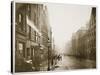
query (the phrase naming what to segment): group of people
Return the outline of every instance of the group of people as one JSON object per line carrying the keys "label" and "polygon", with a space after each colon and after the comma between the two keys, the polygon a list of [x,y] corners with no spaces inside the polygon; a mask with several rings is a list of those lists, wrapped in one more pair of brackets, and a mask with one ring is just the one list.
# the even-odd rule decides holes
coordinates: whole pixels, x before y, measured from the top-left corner
{"label": "group of people", "polygon": [[62,56],[60,55],[59,55],[56,57],[58,61],[62,60]]}
{"label": "group of people", "polygon": [[52,58],[57,61],[55,62],[58,63],[56,62],[62,60],[62,56],[59,54],[60,55],[56,55]]}

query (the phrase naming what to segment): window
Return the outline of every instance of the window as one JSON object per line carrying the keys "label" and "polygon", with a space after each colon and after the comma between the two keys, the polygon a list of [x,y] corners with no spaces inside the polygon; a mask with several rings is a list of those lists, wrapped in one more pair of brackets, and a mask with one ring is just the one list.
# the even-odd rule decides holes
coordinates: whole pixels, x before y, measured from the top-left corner
{"label": "window", "polygon": [[33,29],[31,29],[31,41],[32,39],[35,43],[36,41],[36,31]]}
{"label": "window", "polygon": [[18,45],[18,49],[20,54],[24,57],[25,57],[25,43],[21,42],[19,42]]}
{"label": "window", "polygon": [[20,30],[25,32],[25,26],[24,21],[25,23],[24,18],[24,17],[21,12],[20,14],[19,12],[18,16],[18,20],[19,28]]}
{"label": "window", "polygon": [[33,49],[33,57],[34,55],[34,47]]}
{"label": "window", "polygon": [[30,11],[30,6],[28,4],[27,10]]}
{"label": "window", "polygon": [[27,58],[30,59],[30,48],[27,48]]}
{"label": "window", "polygon": [[19,15],[19,23],[21,23],[22,19],[22,15],[20,13]]}
{"label": "window", "polygon": [[28,24],[27,29],[28,40],[29,39],[31,39],[31,28]]}
{"label": "window", "polygon": [[31,48],[31,58],[35,57],[34,56],[34,48]]}
{"label": "window", "polygon": [[27,48],[27,56],[31,55],[30,54],[30,50],[31,49]]}
{"label": "window", "polygon": [[31,11],[31,6],[29,4],[27,7],[27,10],[29,18],[31,17],[31,13],[30,15]]}
{"label": "window", "polygon": [[18,46],[19,44],[19,51],[21,55],[23,52],[23,43],[19,43]]}

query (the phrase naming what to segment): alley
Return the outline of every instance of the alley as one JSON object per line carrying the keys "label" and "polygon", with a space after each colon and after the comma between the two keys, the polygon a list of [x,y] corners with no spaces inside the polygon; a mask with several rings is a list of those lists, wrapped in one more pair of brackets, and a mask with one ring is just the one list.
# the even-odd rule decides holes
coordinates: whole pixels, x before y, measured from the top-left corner
{"label": "alley", "polygon": [[62,56],[62,60],[60,62],[59,60],[56,66],[55,70],[64,70],[77,69],[83,69],[87,68],[87,69],[91,68],[95,68],[96,66],[94,65],[96,65],[95,61],[86,59],[78,58],[71,56]]}

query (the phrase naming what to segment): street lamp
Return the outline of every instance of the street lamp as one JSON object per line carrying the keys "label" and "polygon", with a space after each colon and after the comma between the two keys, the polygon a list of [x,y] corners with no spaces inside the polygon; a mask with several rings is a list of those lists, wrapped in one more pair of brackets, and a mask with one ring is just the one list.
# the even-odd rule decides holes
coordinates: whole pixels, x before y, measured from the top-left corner
{"label": "street lamp", "polygon": [[48,71],[50,71],[50,67],[49,58],[49,53],[50,45],[50,41],[48,37]]}

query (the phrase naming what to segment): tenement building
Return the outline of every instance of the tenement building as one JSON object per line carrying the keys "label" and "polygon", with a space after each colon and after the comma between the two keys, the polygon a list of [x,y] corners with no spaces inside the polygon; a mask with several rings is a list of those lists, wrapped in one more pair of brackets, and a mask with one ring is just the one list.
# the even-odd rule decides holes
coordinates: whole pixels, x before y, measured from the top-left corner
{"label": "tenement building", "polygon": [[96,9],[97,8],[93,7],[91,13],[90,20],[88,26],[87,39],[88,39],[87,48],[88,54],[88,58],[92,59],[96,59]]}
{"label": "tenement building", "polygon": [[75,56],[81,57],[85,57],[85,49],[86,37],[85,39],[86,30],[83,26],[82,28],[77,31],[77,32],[73,34],[72,39],[72,52],[73,50],[72,54]]}
{"label": "tenement building", "polygon": [[16,42],[15,59],[15,63],[16,69],[14,70],[18,72],[23,71],[32,71],[47,70],[49,66],[48,61],[49,61],[48,58],[49,55],[48,55],[52,49],[52,40],[51,42],[52,38],[52,34],[50,26],[48,20],[48,13],[46,5],[40,4],[36,4],[20,3],[16,3],[16,12],[15,16],[16,22],[15,21],[16,27],[15,26],[16,34],[15,38]]}
{"label": "tenement building", "polygon": [[96,8],[93,7],[91,11],[90,19],[88,25],[87,23],[87,28],[82,28],[77,31],[77,32],[72,35],[72,49],[73,53],[71,53],[75,56],[76,56],[89,59],[94,59],[95,61],[96,57]]}

